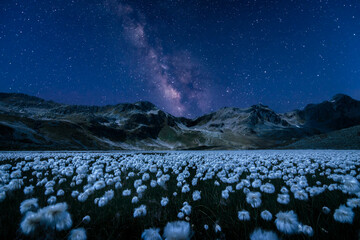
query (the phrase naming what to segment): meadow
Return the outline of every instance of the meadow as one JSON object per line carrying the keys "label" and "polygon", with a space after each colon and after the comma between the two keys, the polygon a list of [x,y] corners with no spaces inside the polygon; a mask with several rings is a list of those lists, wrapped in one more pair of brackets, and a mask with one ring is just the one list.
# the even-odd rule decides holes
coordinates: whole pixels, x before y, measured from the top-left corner
{"label": "meadow", "polygon": [[310,150],[284,151],[231,151],[135,152],[0,152],[0,239],[169,239],[308,239],[359,239],[360,221],[360,183],[360,151]]}

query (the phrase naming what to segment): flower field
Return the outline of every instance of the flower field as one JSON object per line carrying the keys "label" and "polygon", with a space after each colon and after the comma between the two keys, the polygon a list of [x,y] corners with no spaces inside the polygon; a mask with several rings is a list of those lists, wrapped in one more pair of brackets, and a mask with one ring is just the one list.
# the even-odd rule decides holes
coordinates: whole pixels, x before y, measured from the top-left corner
{"label": "flower field", "polygon": [[360,151],[307,150],[289,151],[249,151],[139,152],[6,152],[0,153],[0,239],[169,239],[331,239],[358,239],[360,227]]}

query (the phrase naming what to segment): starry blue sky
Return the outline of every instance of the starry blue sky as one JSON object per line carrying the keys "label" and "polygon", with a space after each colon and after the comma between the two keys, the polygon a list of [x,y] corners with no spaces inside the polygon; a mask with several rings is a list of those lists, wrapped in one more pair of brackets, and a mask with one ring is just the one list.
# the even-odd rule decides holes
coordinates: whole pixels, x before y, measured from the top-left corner
{"label": "starry blue sky", "polygon": [[219,0],[160,0],[144,1],[94,0],[0,0],[0,92],[21,92],[59,102],[71,104],[101,105],[144,100],[150,101],[166,111],[177,116],[195,117],[225,106],[245,107],[262,102],[278,112],[283,112],[304,107],[307,103],[327,100],[337,93],[344,93],[360,100],[360,1],[292,0],[269,1]]}

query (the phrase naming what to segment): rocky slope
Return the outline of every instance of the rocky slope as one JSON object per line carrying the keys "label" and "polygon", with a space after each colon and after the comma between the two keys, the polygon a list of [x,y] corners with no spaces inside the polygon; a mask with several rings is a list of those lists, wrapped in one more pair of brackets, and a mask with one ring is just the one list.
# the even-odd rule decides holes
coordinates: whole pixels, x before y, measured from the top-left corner
{"label": "rocky slope", "polygon": [[0,93],[0,150],[40,150],[69,149],[75,150],[142,149],[146,150],[157,149],[251,149],[282,147],[301,139],[319,134],[323,134],[349,127],[360,125],[360,102],[345,95],[336,95],[329,101],[325,101],[319,104],[309,104],[302,110],[297,110],[280,115],[264,105],[255,105],[246,109],[232,108],[223,108],[215,112],[194,119],[178,118],[160,110],[150,102],[127,103],[108,106],[82,106],[61,104],[22,94]]}

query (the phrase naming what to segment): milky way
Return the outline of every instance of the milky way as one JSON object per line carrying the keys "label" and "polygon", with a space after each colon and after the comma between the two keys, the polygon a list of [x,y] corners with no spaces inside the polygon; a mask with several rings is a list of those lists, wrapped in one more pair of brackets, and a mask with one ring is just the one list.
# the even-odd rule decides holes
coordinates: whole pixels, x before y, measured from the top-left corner
{"label": "milky way", "polygon": [[158,43],[160,39],[155,38],[157,44],[152,45],[149,41],[149,34],[146,30],[151,27],[147,26],[146,18],[142,13],[135,10],[129,5],[120,3],[114,0],[105,1],[105,6],[122,20],[123,34],[126,40],[135,48],[139,66],[135,66],[145,75],[144,77],[149,80],[150,87],[154,88],[154,94],[158,96],[167,110],[176,115],[183,115],[188,113],[188,105],[194,105],[203,112],[207,111],[210,107],[211,97],[210,91],[206,87],[206,81],[210,80],[202,72],[202,66],[195,62],[189,52],[179,50],[175,53],[168,55],[163,53],[161,44]]}
{"label": "milky way", "polygon": [[253,1],[231,0],[204,0],[200,1],[170,0],[137,1],[117,0],[90,1],[78,0],[68,1],[56,0],[5,0],[0,2],[0,92],[20,92],[68,104],[104,105],[124,102],[149,101],[155,104],[161,109],[177,116],[194,117],[228,106],[244,108],[260,102],[279,112],[283,112],[304,107],[306,103],[327,100],[337,93],[344,93],[360,99],[360,3],[356,1],[332,1],[276,0]]}

